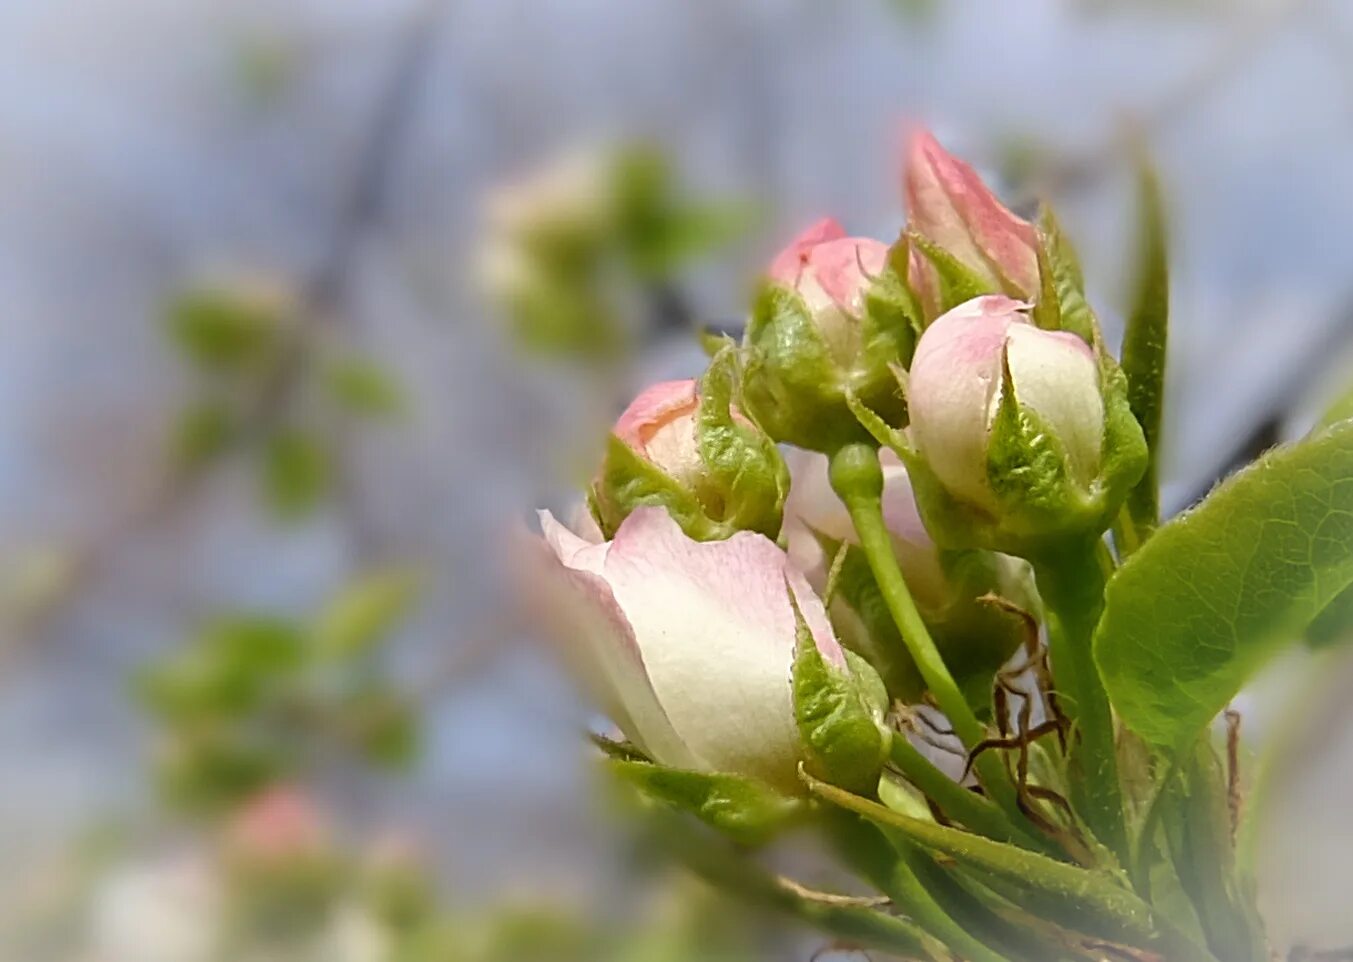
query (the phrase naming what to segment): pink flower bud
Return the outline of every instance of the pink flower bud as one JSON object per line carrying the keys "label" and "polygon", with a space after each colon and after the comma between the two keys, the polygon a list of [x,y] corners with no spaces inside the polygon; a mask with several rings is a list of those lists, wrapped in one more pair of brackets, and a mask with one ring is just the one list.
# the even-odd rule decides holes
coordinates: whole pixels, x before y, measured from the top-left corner
{"label": "pink flower bud", "polygon": [[279,785],[267,789],[247,802],[231,821],[228,834],[232,854],[247,861],[273,863],[291,861],[324,853],[328,843],[329,828],[321,812],[303,792],[293,786]]}
{"label": "pink flower bud", "polygon": [[804,300],[812,314],[818,330],[838,363],[848,367],[854,363],[860,346],[858,321],[864,310],[864,299],[873,281],[887,266],[888,244],[873,239],[848,236],[838,222],[829,218],[810,226],[773,259],[768,273],[771,281],[795,290]]}
{"label": "pink flower bud", "polygon": [[696,429],[699,401],[696,380],[663,381],[652,385],[637,396],[618,420],[614,428],[615,435],[637,453],[680,482],[690,485],[698,482],[703,471]]}
{"label": "pink flower bud", "polygon": [[908,389],[912,442],[936,477],[953,496],[996,515],[998,508],[988,476],[988,453],[992,426],[1002,395],[1002,356],[1007,357],[1016,400],[1022,408],[1034,413],[1064,448],[1068,480],[1086,490],[1100,470],[1105,418],[1098,364],[1090,348],[1073,333],[1044,331],[1032,325],[1024,311],[1027,305],[995,294],[970,300],[937,319],[920,338],[910,371]]}
{"label": "pink flower bud", "polygon": [[[928,131],[920,127],[911,134],[906,152],[904,191],[912,229],[945,250],[990,285],[992,292],[1013,293],[1032,300],[1039,292],[1038,240],[1035,228],[1005,208],[970,166],[947,152]],[[914,260],[909,267],[912,283],[924,301],[934,289],[933,266],[922,260]]]}
{"label": "pink flower bud", "polygon": [[594,543],[580,538],[543,511],[540,518],[549,553],[536,552],[541,570],[533,582],[548,627],[566,645],[564,653],[626,736],[655,761],[674,767],[752,776],[789,791],[798,791],[796,768],[801,753],[790,682],[797,637],[790,590],[824,657],[837,666],[845,664],[820,600],[779,547],[762,535],[742,531],[723,541],[698,542],[687,537],[666,510],[643,506],[629,515],[610,542]]}

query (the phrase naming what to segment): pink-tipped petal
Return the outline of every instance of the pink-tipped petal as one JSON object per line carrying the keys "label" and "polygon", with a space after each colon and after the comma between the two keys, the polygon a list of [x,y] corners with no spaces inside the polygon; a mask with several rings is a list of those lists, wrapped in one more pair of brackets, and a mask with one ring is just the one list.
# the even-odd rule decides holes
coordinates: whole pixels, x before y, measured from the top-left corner
{"label": "pink-tipped petal", "polygon": [[630,739],[654,759],[676,767],[707,768],[681,740],[654,693],[631,625],[601,571],[612,544],[588,544],[566,529],[547,510],[539,513],[545,543],[523,559],[528,570],[527,603],[537,610],[541,624],[560,645],[562,657],[575,671],[592,696]]}
{"label": "pink-tipped petal", "polygon": [[999,288],[1006,280],[1027,298],[1038,293],[1037,233],[1033,225],[1015,215],[999,201],[970,166],[947,152],[927,129],[917,127],[909,138],[904,185],[904,191],[912,227]]}
{"label": "pink-tipped petal", "polygon": [[883,272],[887,263],[888,245],[870,238],[842,238],[822,243],[807,254],[807,266],[814,271],[817,282],[835,304],[848,314],[858,314],[862,307],[863,297],[875,277]]}
{"label": "pink-tipped petal", "polygon": [[776,282],[791,287],[795,285],[806,261],[808,252],[818,245],[833,240],[845,237],[846,232],[840,223],[829,217],[816,222],[796,236],[772,261],[767,275]]}
{"label": "pink-tipped petal", "polygon": [[687,538],[664,510],[645,508],[635,511],[621,526],[605,563],[605,577],[630,622],[654,691],[682,740],[714,770],[751,773],[788,789],[794,789],[799,748],[790,683],[797,624],[787,591],[791,590],[823,656],[840,665],[844,660],[821,603],[801,573],[791,567],[784,552],[762,535],[743,532],[723,541],[700,543]]}
{"label": "pink-tipped petal", "polygon": [[694,410],[697,404],[697,385],[693,379],[660,382],[652,385],[637,395],[618,420],[614,428],[614,434],[640,453],[658,426],[680,415]]}

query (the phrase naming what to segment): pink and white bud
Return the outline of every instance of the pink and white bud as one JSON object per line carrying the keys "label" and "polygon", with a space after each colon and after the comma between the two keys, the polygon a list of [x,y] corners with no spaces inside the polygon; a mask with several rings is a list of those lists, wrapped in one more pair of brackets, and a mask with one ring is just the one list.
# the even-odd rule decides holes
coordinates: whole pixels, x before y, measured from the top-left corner
{"label": "pink and white bud", "polygon": [[773,282],[795,290],[807,304],[819,332],[837,362],[845,366],[853,365],[860,346],[859,319],[863,312],[865,297],[874,280],[887,266],[888,244],[873,239],[849,236],[837,221],[828,217],[806,229],[773,259],[768,275]]}
{"label": "pink and white bud", "polygon": [[659,508],[638,508],[621,524],[612,541],[596,543],[580,538],[543,511],[540,518],[549,553],[536,552],[542,568],[537,579],[548,629],[565,643],[565,655],[624,734],[656,762],[673,767],[756,777],[783,789],[797,791],[797,766],[801,754],[790,683],[797,624],[789,593],[793,596],[823,656],[839,667],[845,663],[819,598],[779,547],[762,535],[742,531],[723,541],[698,542],[686,536],[667,512]]}
{"label": "pink and white bud", "polygon": [[1034,413],[1057,438],[1065,451],[1068,479],[1087,490],[1100,471],[1105,425],[1105,409],[1097,360],[1087,344],[1074,334],[1041,330],[1028,321],[1025,304],[997,294],[970,300],[938,318],[920,338],[910,371],[908,386],[912,442],[938,480],[955,497],[996,515],[998,508],[988,476],[988,453],[993,423],[1002,399],[1002,358],[1006,356],[1017,403]]}
{"label": "pink and white bud", "polygon": [[688,379],[662,382],[652,385],[637,396],[617,421],[614,430],[616,436],[638,454],[683,484],[692,485],[698,483],[704,471],[699,448],[697,429],[699,399],[696,381]]}
{"label": "pink and white bud", "polygon": [[[970,166],[947,152],[927,129],[918,128],[909,136],[904,173],[904,190],[911,229],[945,250],[990,286],[991,291],[1016,294],[1030,300],[1039,292],[1038,239],[1034,226],[1005,208]],[[910,281],[925,302],[935,289],[934,268],[924,258],[914,258],[909,267]]]}

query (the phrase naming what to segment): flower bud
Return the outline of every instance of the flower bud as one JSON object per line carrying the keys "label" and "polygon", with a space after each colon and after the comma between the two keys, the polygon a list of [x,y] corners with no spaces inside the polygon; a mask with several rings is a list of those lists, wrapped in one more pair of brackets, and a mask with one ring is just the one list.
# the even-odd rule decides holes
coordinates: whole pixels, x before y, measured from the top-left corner
{"label": "flower bud", "polygon": [[690,536],[704,541],[725,538],[739,530],[752,530],[774,537],[779,533],[783,501],[788,487],[787,472],[773,442],[732,404],[736,359],[732,346],[719,353],[699,383],[692,380],[661,382],[641,392],[617,421],[608,450],[593,486],[591,504],[599,526],[610,536],[637,506],[654,505],[665,507]]}
{"label": "flower bud", "polygon": [[[909,228],[953,257],[990,291],[1032,300],[1039,292],[1038,240],[1036,228],[1005,208],[970,166],[948,153],[926,129],[917,129],[910,137],[906,154],[904,189],[909,216]],[[931,319],[943,311],[936,268],[925,256],[914,251],[908,266],[908,280]]]}
{"label": "flower bud", "polygon": [[549,552],[535,552],[542,570],[531,582],[546,623],[564,645],[567,659],[626,736],[653,761],[669,767],[754,777],[783,790],[799,792],[796,768],[802,756],[790,682],[800,616],[824,661],[841,669],[846,664],[819,599],[779,547],[762,535],[742,531],[725,540],[702,543],[687,537],[666,510],[642,506],[629,515],[609,542],[596,543],[580,538],[543,511],[540,521]]}
{"label": "flower bud", "polygon": [[917,491],[927,518],[947,542],[1022,553],[1033,540],[1093,528],[1100,532],[1144,467],[1145,450],[1140,428],[1125,410],[1121,376],[1074,333],[1041,330],[1030,323],[1023,304],[997,294],[973,299],[937,319],[921,338],[909,375],[910,437],[924,469],[917,488],[936,488],[975,525],[989,530],[984,536],[959,535],[948,521],[953,513],[936,510],[927,490]]}
{"label": "flower bud", "polygon": [[890,263],[889,246],[877,240],[847,236],[840,224],[828,218],[807,229],[772,261],[767,281],[747,328],[745,344],[748,353],[745,392],[751,411],[774,439],[825,452],[868,437],[846,405],[848,391],[879,413],[900,420],[905,412],[891,365],[905,365],[916,343],[911,303]]}

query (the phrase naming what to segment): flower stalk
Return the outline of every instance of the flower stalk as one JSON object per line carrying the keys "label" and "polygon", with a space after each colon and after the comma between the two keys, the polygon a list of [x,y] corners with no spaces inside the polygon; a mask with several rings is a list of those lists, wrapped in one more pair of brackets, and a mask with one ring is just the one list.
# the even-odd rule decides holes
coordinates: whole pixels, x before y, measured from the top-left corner
{"label": "flower stalk", "polygon": [[1060,707],[1069,720],[1074,736],[1069,751],[1073,803],[1094,833],[1125,865],[1130,863],[1112,709],[1092,656],[1093,633],[1101,615],[1108,565],[1101,539],[1070,541],[1059,550],[1033,560],[1038,587],[1049,610],[1049,643]]}
{"label": "flower stalk", "polygon": [[[987,733],[950,673],[917,608],[903,576],[884,519],[881,499],[883,478],[876,450],[864,444],[845,445],[832,456],[830,476],[833,488],[845,504],[858,535],[863,550],[907,649],[941,711],[946,715],[966,750],[973,751],[983,740]],[[974,767],[985,788],[1002,808],[1011,813],[1019,812],[1015,788],[1008,772],[994,753],[978,755]]]}

